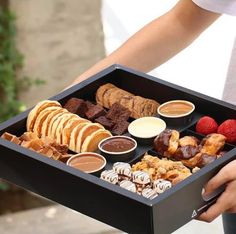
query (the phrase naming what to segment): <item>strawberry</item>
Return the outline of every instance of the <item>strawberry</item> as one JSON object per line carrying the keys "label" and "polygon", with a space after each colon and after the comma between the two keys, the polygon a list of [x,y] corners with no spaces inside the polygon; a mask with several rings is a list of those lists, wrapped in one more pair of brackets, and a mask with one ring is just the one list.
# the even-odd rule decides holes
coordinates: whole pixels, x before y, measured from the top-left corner
{"label": "strawberry", "polygon": [[224,135],[227,139],[227,142],[232,143],[236,143],[236,119],[229,119],[225,121],[218,127],[217,133]]}
{"label": "strawberry", "polygon": [[208,134],[217,132],[218,126],[217,122],[212,118],[208,116],[203,116],[205,117],[200,118],[197,123],[196,126],[196,132],[198,132],[198,133],[207,135]]}

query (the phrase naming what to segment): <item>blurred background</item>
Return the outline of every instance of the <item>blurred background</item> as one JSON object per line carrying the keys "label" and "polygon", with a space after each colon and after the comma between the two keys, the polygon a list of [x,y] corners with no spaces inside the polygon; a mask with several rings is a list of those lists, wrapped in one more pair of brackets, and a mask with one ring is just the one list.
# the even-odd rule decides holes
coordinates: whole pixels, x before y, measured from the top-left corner
{"label": "blurred background", "polygon": [[[158,0],[141,1],[129,0],[95,0],[91,1],[85,0],[55,0],[51,1],[45,0],[0,0],[0,123],[8,119],[40,101],[56,94],[65,88],[80,74],[96,62],[111,52],[142,26],[173,7],[177,0],[162,1]],[[0,184],[0,234],[54,233],[65,233],[69,234],[80,233],[122,233],[106,225],[47,200],[9,183],[1,179]],[[169,81],[201,92],[217,98],[221,98],[224,80],[226,73],[227,59],[230,55],[231,45],[234,38],[229,26],[235,22],[228,16],[224,16],[192,46],[176,57],[151,73],[154,75]],[[178,230],[176,233],[195,233],[222,233],[221,219],[219,219],[211,224],[205,224],[195,221]],[[205,77],[214,77],[219,81],[210,90]],[[191,83],[188,78],[194,75]],[[216,48],[220,56],[216,56]]]}

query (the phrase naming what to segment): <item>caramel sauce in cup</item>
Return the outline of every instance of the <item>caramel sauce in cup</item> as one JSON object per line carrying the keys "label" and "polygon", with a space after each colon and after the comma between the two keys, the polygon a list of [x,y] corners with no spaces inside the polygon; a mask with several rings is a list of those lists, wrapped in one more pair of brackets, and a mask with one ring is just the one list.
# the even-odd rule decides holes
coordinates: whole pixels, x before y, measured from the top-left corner
{"label": "caramel sauce in cup", "polygon": [[106,164],[106,159],[102,156],[98,154],[91,152],[87,152],[85,153],[81,153],[73,156],[67,161],[67,165],[68,165],[75,168],[87,173],[93,173],[98,171],[102,169]]}
{"label": "caramel sauce in cup", "polygon": [[194,104],[188,101],[182,100],[174,100],[172,101],[166,102],[159,106],[158,109],[158,114],[165,117],[174,118],[187,116],[193,112],[195,108]]}

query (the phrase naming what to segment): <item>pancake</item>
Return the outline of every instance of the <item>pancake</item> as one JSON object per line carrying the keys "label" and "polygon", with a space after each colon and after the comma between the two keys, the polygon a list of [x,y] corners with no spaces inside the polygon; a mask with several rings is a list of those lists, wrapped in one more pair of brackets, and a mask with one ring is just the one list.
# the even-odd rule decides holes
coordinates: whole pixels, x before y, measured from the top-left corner
{"label": "pancake", "polygon": [[56,131],[59,127],[60,124],[62,120],[68,117],[69,116],[70,118],[72,114],[69,112],[64,112],[59,116],[58,117],[52,124],[51,127],[51,131],[49,137],[50,137],[55,140],[56,140]]}
{"label": "pancake", "polygon": [[60,110],[56,110],[54,111],[50,114],[49,114],[43,124],[41,132],[43,138],[44,137],[48,136],[50,135],[51,127],[52,123],[57,119],[55,118],[59,116],[63,113],[67,112],[67,110],[62,108]]}
{"label": "pancake", "polygon": [[45,120],[42,124],[41,131],[41,136],[44,137],[48,136],[49,125],[51,121],[54,116],[60,113],[63,113],[65,110],[62,108],[59,109],[54,111],[53,111],[47,116]]}
{"label": "pancake", "polygon": [[41,137],[41,132],[42,126],[48,115],[53,111],[61,109],[60,107],[48,107],[46,108],[39,113],[39,114],[36,118],[36,120],[33,128],[33,132],[37,134],[38,137]]}
{"label": "pancake", "polygon": [[81,147],[85,139],[94,132],[100,129],[104,129],[104,127],[100,124],[96,123],[92,123],[87,125],[79,132],[76,142],[76,152],[80,152],[81,151]]}
{"label": "pancake", "polygon": [[57,127],[58,121],[59,121],[61,116],[62,116],[66,113],[70,113],[66,111],[62,111],[64,112],[59,113],[52,118],[49,124],[48,133],[48,135],[47,136],[53,139],[54,139],[54,132],[56,125]]}
{"label": "pancake", "polygon": [[70,120],[74,120],[78,119],[78,116],[73,114],[69,114],[71,115],[65,116],[64,117],[61,121],[57,128],[55,133],[56,137],[56,141],[58,144],[62,144],[62,131]]}
{"label": "pancake", "polygon": [[69,142],[69,149],[75,152],[79,153],[81,151],[77,151],[76,147],[76,143],[78,138],[78,136],[81,130],[88,125],[92,124],[91,123],[85,122],[78,124],[72,131],[70,135]]}
{"label": "pancake", "polygon": [[81,152],[94,152],[98,149],[98,145],[100,141],[108,137],[112,136],[112,134],[107,130],[103,129],[99,129],[91,134],[92,135],[87,136],[83,143],[83,144],[81,148]]}
{"label": "pancake", "polygon": [[62,130],[62,144],[69,145],[70,140],[70,136],[74,128],[78,125],[82,123],[90,123],[90,121],[86,119],[80,118],[79,117],[75,120],[73,119],[68,121],[68,122],[64,128]]}
{"label": "pancake", "polygon": [[31,131],[33,130],[36,119],[40,112],[45,109],[45,108],[54,106],[57,107],[61,107],[60,103],[56,101],[44,100],[46,101],[42,101],[37,104],[30,112],[28,116],[26,125],[27,131]]}

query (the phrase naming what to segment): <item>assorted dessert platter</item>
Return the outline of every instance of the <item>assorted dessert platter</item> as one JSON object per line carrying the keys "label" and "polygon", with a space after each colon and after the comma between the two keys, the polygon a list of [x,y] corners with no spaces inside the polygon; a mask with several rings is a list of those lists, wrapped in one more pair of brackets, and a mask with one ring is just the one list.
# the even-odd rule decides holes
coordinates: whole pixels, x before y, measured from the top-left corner
{"label": "assorted dessert platter", "polygon": [[[45,157],[59,161],[86,173],[92,174],[103,180],[149,199],[153,199],[164,192],[219,158],[224,156],[228,149],[234,147],[236,143],[236,119],[226,119],[219,123],[211,116],[202,116],[196,122],[192,121],[196,106],[188,100],[170,100],[161,104],[155,100],[135,95],[110,83],[106,83],[97,89],[94,100],[86,100],[75,97],[70,98],[63,105],[56,101],[47,100],[40,102],[29,112],[24,133],[16,136],[10,132],[2,133],[2,138],[34,151]],[[179,127],[183,127],[190,123],[191,127],[186,131],[178,131]],[[147,151],[140,154],[139,148],[144,146]]]}

